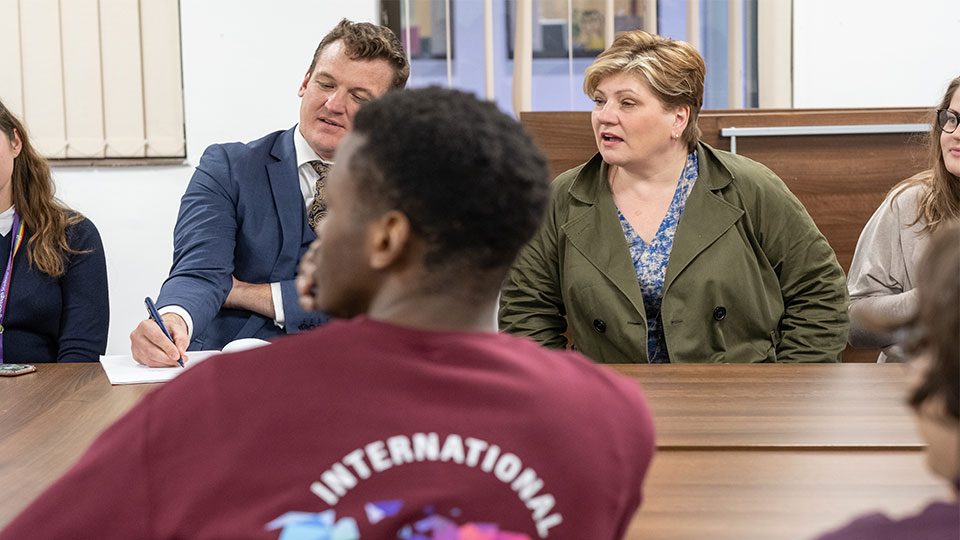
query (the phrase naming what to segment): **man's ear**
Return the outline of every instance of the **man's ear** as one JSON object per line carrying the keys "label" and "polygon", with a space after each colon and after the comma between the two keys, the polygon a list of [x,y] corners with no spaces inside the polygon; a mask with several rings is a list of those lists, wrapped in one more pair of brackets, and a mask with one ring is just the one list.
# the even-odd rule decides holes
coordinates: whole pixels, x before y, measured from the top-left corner
{"label": "man's ear", "polygon": [[312,75],[312,70],[308,69],[303,80],[299,89],[298,90],[298,97],[303,97],[304,95]]}
{"label": "man's ear", "polygon": [[391,210],[369,225],[367,238],[368,260],[371,268],[375,270],[383,270],[394,264],[410,249],[411,241],[411,225],[407,216],[401,212],[395,210]]}

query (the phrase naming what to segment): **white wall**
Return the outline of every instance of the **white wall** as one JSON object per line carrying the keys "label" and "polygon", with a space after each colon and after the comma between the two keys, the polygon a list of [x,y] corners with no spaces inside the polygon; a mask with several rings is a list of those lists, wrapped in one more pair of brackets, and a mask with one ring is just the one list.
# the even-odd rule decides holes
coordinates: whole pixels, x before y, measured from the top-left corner
{"label": "white wall", "polygon": [[256,139],[271,131],[288,128],[297,122],[299,101],[296,92],[320,40],[343,16],[355,21],[377,21],[377,0],[323,1],[289,0],[192,0],[180,3],[186,135],[189,164],[184,166],[144,167],[55,168],[53,173],[60,198],[89,217],[97,226],[103,238],[109,273],[111,320],[107,354],[121,354],[129,351],[128,334],[145,315],[143,297],[156,295],[172,261],[172,232],[181,196],[204,148],[214,142]]}
{"label": "white wall", "polygon": [[960,49],[956,37],[960,28],[960,2],[953,0],[793,0],[794,42],[793,54],[794,108],[834,107],[932,107],[940,101],[949,81],[960,74]]}

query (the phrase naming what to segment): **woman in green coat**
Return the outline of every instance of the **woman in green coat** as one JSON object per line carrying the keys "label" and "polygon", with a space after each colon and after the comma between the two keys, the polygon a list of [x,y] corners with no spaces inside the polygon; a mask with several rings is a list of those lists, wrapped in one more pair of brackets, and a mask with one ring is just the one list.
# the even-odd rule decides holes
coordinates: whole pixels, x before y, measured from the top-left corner
{"label": "woman in green coat", "polygon": [[753,160],[714,149],[699,141],[697,118],[702,102],[705,67],[701,56],[689,44],[637,31],[621,33],[587,70],[583,89],[593,98],[592,125],[599,152],[588,162],[562,174],[554,181],[552,203],[544,225],[520,254],[502,292],[499,318],[502,331],[529,336],[549,347],[571,346],[596,361],[608,363],[838,361],[848,335],[845,278],[833,251],[799,201],[773,172]]}

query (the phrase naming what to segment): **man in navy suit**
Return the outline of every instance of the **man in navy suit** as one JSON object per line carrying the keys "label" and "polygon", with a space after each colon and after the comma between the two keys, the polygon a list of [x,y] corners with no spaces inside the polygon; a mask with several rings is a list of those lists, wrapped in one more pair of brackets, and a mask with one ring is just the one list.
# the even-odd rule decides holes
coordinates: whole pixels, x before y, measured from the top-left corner
{"label": "man in navy suit", "polygon": [[149,366],[172,366],[188,350],[219,349],[232,340],[250,337],[264,339],[305,330],[326,322],[324,313],[304,311],[298,304],[294,283],[298,262],[316,236],[313,227],[324,214],[323,187],[326,173],[340,140],[350,131],[357,108],[394,88],[404,88],[410,70],[400,42],[390,29],[368,23],[353,23],[344,19],[319,44],[299,89],[301,100],[299,124],[288,130],[273,133],[250,143],[215,144],[206,149],[181,201],[181,205],[174,233],[174,262],[156,303],[174,343],[167,339],[153,320],[143,320],[131,334],[131,351],[136,361]]}

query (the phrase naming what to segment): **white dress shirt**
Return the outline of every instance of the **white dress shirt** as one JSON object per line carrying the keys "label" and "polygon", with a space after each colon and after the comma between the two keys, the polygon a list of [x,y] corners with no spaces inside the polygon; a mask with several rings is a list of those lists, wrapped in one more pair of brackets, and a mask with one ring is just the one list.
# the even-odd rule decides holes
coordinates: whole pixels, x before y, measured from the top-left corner
{"label": "white dress shirt", "polygon": [[0,235],[6,236],[11,230],[13,224],[14,206],[12,206],[0,214]]}

